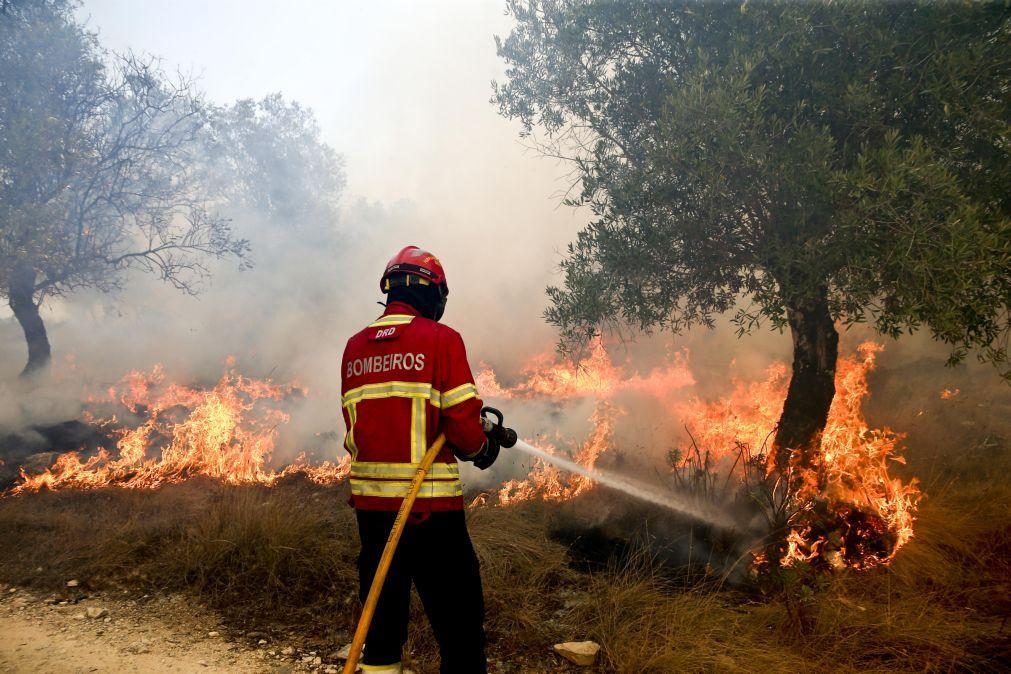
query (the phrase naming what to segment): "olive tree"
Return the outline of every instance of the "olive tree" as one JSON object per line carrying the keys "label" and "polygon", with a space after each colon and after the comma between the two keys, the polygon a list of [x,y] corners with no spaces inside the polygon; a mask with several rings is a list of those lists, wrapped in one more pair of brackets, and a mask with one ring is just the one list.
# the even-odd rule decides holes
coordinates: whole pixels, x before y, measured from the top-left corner
{"label": "olive tree", "polygon": [[1011,12],[1006,3],[762,2],[603,2],[580,0],[512,0],[507,4],[516,26],[497,48],[508,67],[505,81],[494,86],[494,100],[503,116],[522,121],[525,136],[545,153],[571,160],[578,177],[569,203],[590,208],[594,218],[570,246],[562,264],[564,284],[549,289],[548,320],[561,328],[565,342],[581,342],[610,324],[681,331],[729,312],[743,335],[765,324],[792,333],[793,372],[774,444],[775,465],[784,470],[817,466],[819,441],[833,397],[839,326],[865,322],[891,338],[923,328],[950,347],[953,363],[972,352],[1006,370],[1011,296],[1011,169],[1008,96],[1011,89]]}
{"label": "olive tree", "polygon": [[108,57],[91,34],[73,18],[76,3],[65,0],[5,0],[0,11],[0,297],[6,298],[24,332],[29,352],[23,375],[44,371],[50,360],[50,346],[39,308],[49,298],[91,287],[110,292],[121,287],[131,269],[154,273],[183,292],[196,293],[209,270],[206,258],[245,258],[248,242],[233,236],[228,222],[214,213],[215,196],[199,178],[208,119],[207,108],[186,79],[166,77],[155,60],[131,55]]}

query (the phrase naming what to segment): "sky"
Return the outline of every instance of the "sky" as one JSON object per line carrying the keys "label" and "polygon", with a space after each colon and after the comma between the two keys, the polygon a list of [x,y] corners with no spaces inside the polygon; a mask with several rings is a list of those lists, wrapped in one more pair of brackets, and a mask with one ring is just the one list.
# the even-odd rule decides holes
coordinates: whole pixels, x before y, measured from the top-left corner
{"label": "sky", "polygon": [[490,100],[492,79],[503,78],[504,65],[495,52],[494,35],[506,36],[512,23],[500,1],[351,2],[250,0],[179,0],[169,3],[146,0],[87,0],[80,12],[110,50],[140,50],[163,58],[165,66],[194,76],[211,101],[224,102],[278,92],[315,110],[326,141],[346,157],[348,177],[347,203],[361,197],[386,203],[406,198],[428,212],[454,220],[467,219],[476,242],[505,233],[494,231],[497,225],[516,227],[525,235],[544,229],[531,243],[566,243],[581,223],[580,214],[559,206],[561,191],[567,188],[566,168],[527,149],[518,138],[519,124],[500,117]]}
{"label": "sky", "polygon": [[[166,66],[194,76],[210,99],[221,102],[279,92],[314,109],[327,140],[349,159],[351,192],[378,200],[393,196],[427,200],[444,191],[446,182],[431,167],[440,158],[466,159],[468,166],[494,164],[491,154],[513,144],[515,134],[488,103],[491,80],[502,75],[492,35],[508,31],[509,22],[496,2],[365,2],[347,3],[304,0],[286,3],[261,0],[181,0],[169,3],[140,0],[87,0],[78,14],[99,32],[103,45],[117,51],[132,49],[162,57]],[[395,172],[397,195],[388,193]],[[489,142],[488,131],[498,138]]]}

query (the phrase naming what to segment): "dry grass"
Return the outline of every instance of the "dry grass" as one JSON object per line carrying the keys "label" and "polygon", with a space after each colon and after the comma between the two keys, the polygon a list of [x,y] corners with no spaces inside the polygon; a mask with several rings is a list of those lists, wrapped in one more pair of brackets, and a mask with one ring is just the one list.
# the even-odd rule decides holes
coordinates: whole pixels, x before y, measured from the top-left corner
{"label": "dry grass", "polygon": [[[329,615],[347,615],[357,596],[357,578],[351,574],[357,553],[357,538],[344,491],[294,483],[275,489],[256,487],[232,488],[200,480],[145,493],[116,489],[87,493],[46,493],[0,500],[0,536],[16,543],[0,552],[4,580],[45,589],[60,589],[69,578],[81,579],[82,587],[126,586],[149,591],[190,591],[237,623],[250,628],[267,623],[277,626],[310,624],[322,610]],[[353,616],[343,620],[318,623],[313,630],[318,634],[346,630]]]}
{"label": "dry grass", "polygon": [[[1007,482],[967,481],[940,488],[924,504],[916,536],[890,568],[836,577],[816,597],[812,632],[797,634],[785,605],[778,598],[762,598],[749,589],[686,584],[660,571],[645,552],[620,567],[591,572],[577,571],[566,548],[549,537],[551,509],[535,504],[509,508],[481,508],[470,511],[470,528],[483,566],[491,657],[499,672],[571,671],[549,652],[552,642],[593,638],[604,646],[600,671],[629,672],[717,671],[1002,671],[1009,666],[1007,615],[1010,590],[1008,568],[1011,489]],[[344,490],[291,483],[272,488],[229,488],[206,482],[192,482],[152,492],[108,491],[44,494],[0,501],[0,580],[60,591],[69,578],[81,579],[83,587],[126,586],[142,591],[189,592],[220,611],[235,629],[299,635],[323,653],[330,653],[347,640],[355,615],[357,538]],[[417,605],[409,645],[413,665],[422,671],[435,671],[436,655],[428,628]]]}
{"label": "dry grass", "polygon": [[[834,578],[816,599],[812,632],[799,635],[784,604],[775,598],[756,601],[735,590],[672,592],[666,579],[652,577],[649,565],[634,565],[617,574],[598,574],[587,579],[586,585],[590,598],[565,617],[568,624],[586,626],[586,635],[603,644],[607,670],[622,672],[722,671],[1006,671],[1010,662],[1009,635],[1004,624],[1011,587],[1007,573],[1007,501],[994,500],[987,511],[977,511],[963,534],[935,542],[926,538],[935,528],[965,523],[961,517],[933,522],[892,568]],[[938,503],[923,515],[928,524],[934,518],[970,506],[956,499],[951,503]]]}

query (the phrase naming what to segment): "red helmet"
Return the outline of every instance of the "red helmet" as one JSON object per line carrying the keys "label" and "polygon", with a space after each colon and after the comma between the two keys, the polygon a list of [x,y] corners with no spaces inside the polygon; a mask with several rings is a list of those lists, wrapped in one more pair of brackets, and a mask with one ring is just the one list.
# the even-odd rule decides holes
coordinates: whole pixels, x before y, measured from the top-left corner
{"label": "red helmet", "polygon": [[430,283],[437,286],[441,286],[443,295],[448,295],[448,287],[445,272],[439,260],[432,254],[415,246],[407,246],[390,259],[381,280],[380,286],[383,293],[389,292],[390,286],[390,277],[394,275],[403,275],[414,276],[424,279],[425,284]]}

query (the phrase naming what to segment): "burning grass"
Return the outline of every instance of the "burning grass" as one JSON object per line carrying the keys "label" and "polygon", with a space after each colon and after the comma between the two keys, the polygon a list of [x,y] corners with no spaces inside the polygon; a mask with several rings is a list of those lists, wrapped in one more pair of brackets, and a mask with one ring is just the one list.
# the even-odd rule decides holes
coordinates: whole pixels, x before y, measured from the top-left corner
{"label": "burning grass", "polygon": [[[635,415],[639,429],[645,423],[640,412],[646,399],[663,408],[663,417],[683,423],[682,443],[667,453],[669,473],[666,485],[716,502],[758,493],[769,522],[765,532],[788,542],[780,557],[781,567],[814,566],[823,569],[868,568],[887,563],[912,537],[916,510],[921,496],[917,480],[898,476],[894,469],[905,462],[900,443],[904,436],[887,428],[871,428],[862,412],[869,395],[868,378],[883,347],[870,342],[859,345],[854,354],[840,359],[836,377],[836,393],[822,440],[820,458],[812,467],[789,476],[790,492],[779,482],[768,446],[779,417],[788,384],[787,366],[779,362],[769,367],[764,381],[735,381],[729,393],[710,401],[681,390],[695,383],[684,354],[678,354],[666,365],[643,376],[616,365],[599,340],[580,364],[552,363],[536,358],[519,382],[504,388],[489,368],[477,378],[493,397],[515,400],[541,399],[558,405],[581,399],[594,400],[590,436],[570,450],[573,460],[589,470],[613,457],[622,417]],[[535,498],[551,502],[565,502],[595,487],[589,477],[568,474],[540,460],[526,476],[506,482],[493,499],[506,506]],[[756,565],[766,567],[764,552],[755,556]],[[548,440],[548,453],[556,453],[553,440]],[[753,519],[742,513],[742,525]]]}
{"label": "burning grass", "polygon": [[[866,422],[862,408],[877,348],[869,347],[840,366],[839,393],[826,434],[823,474],[813,498],[878,517],[880,536],[855,540],[883,542],[867,551],[830,531],[793,529],[793,558],[840,559],[839,573],[791,580],[789,567],[778,592],[766,595],[749,573],[751,541],[725,536],[544,465],[476,499],[469,513],[472,535],[484,569],[490,650],[496,672],[563,671],[549,649],[556,641],[591,638],[603,644],[603,672],[741,671],[998,670],[1009,665],[1008,636],[1003,620],[1011,611],[1009,504],[1007,430],[988,421],[1007,417],[962,382],[959,396],[933,395],[930,402],[951,414],[906,417],[914,466],[901,462],[898,434]],[[132,376],[90,401],[94,421],[116,440],[116,453],[67,454],[51,468],[29,477],[0,503],[0,580],[63,592],[68,578],[82,579],[82,589],[124,586],[140,592],[187,592],[221,613],[236,631],[292,635],[331,657],[348,638],[355,618],[357,539],[340,464],[270,468],[270,455],[285,414],[282,403],[300,395],[295,388],[245,379],[230,369],[215,386],[202,388],[171,385],[156,371]],[[582,442],[556,438],[583,466],[617,468],[623,459],[621,428],[631,396],[647,396],[670,418],[685,419],[691,448],[672,452],[657,485],[683,490],[700,485],[708,498],[750,473],[765,478],[764,444],[777,416],[785,379],[776,367],[763,382],[740,382],[721,400],[700,401],[684,389],[694,382],[683,358],[645,375],[626,375],[599,346],[580,369],[538,362],[520,382],[502,387],[489,370],[480,376],[481,390],[520,405],[549,395],[557,409],[585,403],[593,410],[590,433]],[[436,655],[431,635],[416,605],[409,646],[415,667],[432,672]],[[922,502],[913,475],[924,476],[931,497]],[[641,453],[649,460],[659,459],[668,446]],[[958,418],[964,432],[943,432]],[[910,375],[889,379],[915,387]],[[911,394],[889,391],[895,401]]]}
{"label": "burning grass", "polygon": [[300,473],[319,485],[338,482],[348,475],[349,459],[310,466],[303,455],[279,471],[267,465],[274,451],[279,427],[291,419],[280,403],[305,395],[296,385],[278,385],[269,380],[250,379],[238,373],[231,359],[220,379],[211,387],[190,386],[168,381],[160,365],[147,372],[132,371],[105,391],[87,394],[84,413],[86,420],[115,438],[115,453],[104,447],[86,458],[76,451],[59,455],[53,466],[32,475],[22,470],[20,482],[11,490],[13,494],[49,489],[93,489],[111,485],[132,489],[148,489],[201,476],[232,484],[272,484],[284,477]]}
{"label": "burning grass", "polygon": [[[557,541],[558,509],[534,502],[507,508],[478,507],[470,510],[470,528],[483,566],[491,657],[500,672],[565,671],[550,654],[550,645],[559,640],[591,638],[603,644],[602,672],[721,671],[997,670],[1008,661],[1008,634],[1001,621],[1008,611],[1010,534],[1006,508],[1011,489],[1005,482],[954,486],[924,504],[922,531],[890,566],[835,576],[816,594],[810,632],[800,632],[783,597],[764,597],[748,586],[729,587],[714,575],[687,583],[646,550],[591,571],[581,571],[571,550]],[[321,652],[333,652],[347,641],[355,615],[357,538],[344,487],[324,487],[291,477],[273,486],[231,486],[200,479],[143,492],[117,489],[30,494],[0,501],[0,536],[11,543],[0,549],[1,580],[59,592],[70,577],[82,580],[82,590],[123,586],[141,592],[187,592],[219,611],[235,629],[294,635]],[[433,672],[436,652],[417,606],[410,641],[414,666]]]}
{"label": "burning grass", "polygon": [[[562,407],[592,400],[591,431],[581,444],[559,434],[556,441],[571,448],[572,460],[588,471],[617,456],[620,421],[647,403],[661,406],[664,418],[682,424],[695,453],[676,450],[668,453],[669,475],[659,486],[683,489],[682,478],[688,472],[721,478],[721,490],[706,489],[709,500],[766,488],[771,526],[751,536],[756,539],[768,533],[785,544],[777,556],[782,566],[803,565],[825,568],[869,568],[889,561],[912,536],[914,517],[920,494],[916,481],[893,476],[892,466],[903,461],[899,445],[902,436],[886,428],[870,429],[861,408],[869,393],[867,378],[882,347],[868,342],[838,364],[836,396],[823,437],[821,459],[801,475],[791,475],[789,495],[761,483],[775,483],[774,462],[765,450],[786,392],[785,365],[773,365],[765,382],[736,382],[731,392],[718,400],[703,400],[682,390],[695,384],[685,353],[674,354],[667,363],[642,375],[615,361],[598,339],[586,359],[577,364],[542,356],[531,359],[519,381],[503,387],[492,370],[486,368],[477,376],[487,398]],[[269,485],[298,473],[319,484],[334,484],[346,478],[350,462],[311,464],[302,457],[282,469],[269,466],[281,427],[290,419],[284,403],[304,395],[299,387],[243,377],[231,361],[218,382],[209,388],[168,382],[160,366],[148,373],[131,372],[116,385],[87,395],[86,419],[116,441],[114,451],[103,446],[94,454],[66,453],[41,472],[22,472],[13,494],[49,489],[93,489],[111,485],[133,489],[148,489],[202,475],[225,483]],[[507,506],[531,500],[562,503],[590,492],[596,484],[589,476],[569,474],[540,460],[528,473],[479,498]],[[756,554],[755,565],[777,565]],[[653,466],[641,466],[656,471],[658,458],[653,451]],[[558,452],[549,442],[547,454]]]}

